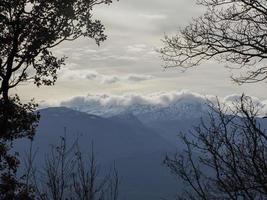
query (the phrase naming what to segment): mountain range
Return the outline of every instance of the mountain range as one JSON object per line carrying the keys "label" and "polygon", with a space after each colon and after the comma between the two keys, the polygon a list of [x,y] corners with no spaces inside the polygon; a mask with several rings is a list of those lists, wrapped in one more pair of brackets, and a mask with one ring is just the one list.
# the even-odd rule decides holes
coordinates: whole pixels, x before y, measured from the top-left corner
{"label": "mountain range", "polygon": [[104,117],[105,118],[120,115],[124,113],[130,113],[137,117],[140,121],[145,122],[151,122],[157,120],[165,121],[174,120],[181,119],[179,118],[186,119],[198,118],[200,117],[209,110],[209,106],[207,106],[207,98],[202,97],[192,93],[181,93],[176,94],[165,94],[159,95],[155,97],[145,97],[137,95],[133,95],[121,97],[105,95],[99,96],[77,97],[60,103],[60,106],[67,107],[79,111]]}
{"label": "mountain range", "polygon": [[[181,183],[177,182],[166,167],[162,165],[164,157],[167,153],[173,153],[182,149],[182,144],[179,140],[178,134],[182,131],[186,131],[196,124],[206,108],[201,104],[185,104],[184,102],[168,107],[160,106],[147,106],[140,107],[136,106],[128,107],[129,109],[114,110],[107,115],[103,112],[102,114],[90,113],[90,109],[85,112],[80,110],[63,107],[51,107],[40,110],[41,118],[36,136],[33,143],[33,147],[39,152],[36,161],[41,168],[44,163],[44,159],[49,150],[50,146],[58,143],[61,136],[65,136],[70,143],[78,139],[81,151],[89,154],[91,150],[91,143],[93,142],[96,155],[99,163],[104,166],[110,166],[114,161],[118,170],[121,181],[120,188],[120,200],[152,200],[164,198],[172,198],[177,192]],[[17,143],[16,147],[19,152],[25,152],[29,146],[29,141],[22,140]]]}

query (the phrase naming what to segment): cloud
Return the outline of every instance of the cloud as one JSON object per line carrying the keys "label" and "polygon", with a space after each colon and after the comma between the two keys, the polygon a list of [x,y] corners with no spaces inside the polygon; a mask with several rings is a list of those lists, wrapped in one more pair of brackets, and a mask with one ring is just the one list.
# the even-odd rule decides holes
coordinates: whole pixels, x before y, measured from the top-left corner
{"label": "cloud", "polygon": [[59,72],[59,76],[61,80],[66,80],[70,81],[77,80],[93,80],[97,79],[101,75],[95,71],[87,70],[72,70],[69,68],[65,68]]}
{"label": "cloud", "polygon": [[[256,109],[255,111],[258,110],[258,114],[261,115],[266,115],[267,113],[267,101],[265,100],[263,100],[263,101],[256,97],[250,96],[245,96],[244,98],[248,100],[248,104],[250,102],[252,102]],[[223,102],[231,108],[233,108],[237,105],[239,105],[240,101],[241,95],[234,94],[232,95],[226,96],[223,100]]]}
{"label": "cloud", "polygon": [[158,20],[167,19],[167,16],[163,14],[140,14],[139,16],[146,19],[153,20]]}
{"label": "cloud", "polygon": [[[98,115],[109,116],[119,113],[123,112],[128,111],[136,112],[138,110],[144,112],[149,112],[152,110],[157,109],[166,108],[177,114],[182,112],[187,113],[192,115],[199,116],[209,110],[208,103],[211,102],[216,103],[217,97],[210,95],[203,95],[195,93],[188,91],[174,91],[172,92],[165,92],[149,94],[136,94],[134,93],[122,95],[117,95],[103,94],[93,95],[89,94],[85,96],[79,96],[73,97],[67,100],[59,102],[57,105],[76,109],[82,111]],[[238,99],[240,99],[240,95],[232,95],[222,98],[218,98],[220,102],[231,107],[235,104]],[[263,110],[262,114],[264,115],[267,110],[267,101],[261,101],[255,97],[251,97],[251,98],[255,106],[260,106]]]}
{"label": "cloud", "polygon": [[64,70],[60,71],[59,76],[61,79],[62,80],[72,81],[85,80],[94,80],[98,81],[102,83],[109,84],[120,82],[139,82],[153,79],[155,77],[151,75],[139,74],[131,74],[121,75],[101,74],[95,71],[89,70],[72,70],[69,68],[65,68]]}
{"label": "cloud", "polygon": [[112,84],[120,81],[121,79],[117,76],[109,75],[111,76],[103,76],[101,82],[107,84]]}
{"label": "cloud", "polygon": [[146,75],[134,74],[130,74],[131,75],[127,75],[125,78],[126,80],[136,82],[148,80],[153,79],[154,77],[150,75]]}
{"label": "cloud", "polygon": [[85,96],[80,96],[74,97],[60,103],[60,105],[69,106],[81,106],[84,104],[88,105],[92,104],[93,105],[98,104],[101,106],[120,106],[145,105],[153,105],[168,106],[173,103],[180,102],[199,102],[203,103],[206,102],[206,98],[211,99],[213,98],[209,97],[187,91],[182,91],[178,92],[164,92],[148,94],[141,94],[133,93],[122,95],[100,94],[93,95],[89,94]]}
{"label": "cloud", "polygon": [[101,80],[102,82],[107,84],[119,82],[123,81],[132,82],[139,82],[153,79],[154,77],[150,75],[134,74],[130,74],[128,75],[119,76],[117,75],[102,75]]}
{"label": "cloud", "polygon": [[147,50],[147,45],[143,44],[137,44],[133,45],[128,45],[126,48],[126,49],[128,52],[132,52],[137,53],[135,52],[139,53],[137,52],[142,52]]}
{"label": "cloud", "polygon": [[[233,94],[231,95],[226,96],[223,100],[224,102],[228,103],[235,102],[233,103],[238,102],[239,102],[241,97],[241,95]],[[259,98],[255,97],[249,97],[254,104],[258,106],[264,106],[265,104],[263,100],[262,102]]]}
{"label": "cloud", "polygon": [[171,105],[175,105],[183,109],[190,105],[200,109],[205,109],[206,105],[206,97],[202,96],[198,94],[185,91],[179,92],[168,92],[156,93],[147,95],[139,94],[112,95],[104,94],[94,95],[80,96],[74,97],[65,101],[60,102],[58,106],[63,106],[76,109],[98,115],[105,115],[107,116],[125,111],[132,109],[135,111],[140,109],[144,111],[147,110],[143,107],[149,108],[153,108],[158,107],[158,108],[171,106]]}

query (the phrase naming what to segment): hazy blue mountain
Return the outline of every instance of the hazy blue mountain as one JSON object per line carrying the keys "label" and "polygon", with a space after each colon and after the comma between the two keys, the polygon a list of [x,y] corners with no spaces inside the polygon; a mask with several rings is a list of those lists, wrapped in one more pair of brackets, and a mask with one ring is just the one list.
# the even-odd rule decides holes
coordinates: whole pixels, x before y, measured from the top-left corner
{"label": "hazy blue mountain", "polygon": [[122,199],[129,200],[160,200],[164,198],[167,199],[174,199],[173,197],[179,190],[179,184],[175,178],[170,172],[162,163],[165,153],[159,151],[159,152],[139,154],[128,158],[116,160],[116,165],[119,171],[121,178],[121,183],[120,187],[123,192],[121,195]]}
{"label": "hazy blue mountain", "polygon": [[[91,142],[93,141],[96,154],[98,161],[105,166],[109,166],[115,160],[121,179],[121,195],[124,200],[149,200],[160,199],[160,197],[166,197],[175,193],[176,189],[173,178],[169,173],[168,169],[162,166],[162,163],[165,153],[175,151],[175,146],[165,139],[154,129],[147,126],[131,113],[122,113],[116,116],[105,118],[77,111],[62,107],[57,107],[40,110],[41,118],[36,136],[33,145],[36,150],[38,147],[38,157],[35,159],[40,167],[44,162],[44,155],[48,153],[50,145],[58,143],[60,136],[66,135],[69,144],[78,138],[81,150],[89,154],[91,150]],[[17,150],[21,152],[25,151],[29,145],[29,141],[23,140],[16,145]]]}
{"label": "hazy blue mountain", "polygon": [[[176,192],[180,190],[179,184],[169,172],[167,168],[161,165],[165,155],[169,152],[173,153],[177,150],[179,151],[184,147],[178,136],[180,132],[186,133],[195,126],[200,125],[200,116],[204,116],[202,108],[197,105],[180,106],[181,110],[172,108],[155,108],[141,112],[133,112],[133,109],[127,110],[108,116],[98,116],[78,111],[63,107],[48,108],[40,110],[41,119],[34,142],[34,149],[38,148],[38,153],[37,162],[40,167],[44,161],[44,155],[48,153],[51,144],[57,144],[61,136],[66,136],[70,144],[78,138],[79,143],[82,151],[89,154],[91,150],[91,143],[93,142],[97,158],[100,163],[108,169],[111,164],[115,160],[121,179],[121,200],[152,200],[164,198],[171,198]],[[26,151],[29,146],[29,141],[25,140],[21,140],[16,145],[16,149],[20,152]],[[267,119],[258,119],[263,128],[267,128]],[[178,114],[175,120],[175,112]],[[206,121],[205,116],[202,120]],[[195,114],[193,112],[201,112]],[[146,117],[150,119],[145,120]]]}
{"label": "hazy blue mountain", "polygon": [[64,131],[65,129],[67,140],[69,141],[73,141],[78,138],[81,148],[85,150],[90,147],[92,140],[94,143],[94,147],[101,160],[109,161],[114,159],[131,156],[131,155],[139,153],[151,153],[160,150],[164,151],[170,148],[170,144],[160,136],[153,130],[142,124],[137,118],[130,114],[126,114],[115,117],[107,118],[100,117],[62,107],[58,107],[56,108],[49,108],[40,110],[41,118],[36,136],[34,141],[34,145],[39,148],[40,153],[45,153],[48,146],[57,142],[59,138],[65,134]]}
{"label": "hazy blue mountain", "polygon": [[180,139],[179,135],[182,133],[187,133],[187,132],[192,130],[194,126],[196,126],[200,124],[200,118],[182,119],[181,117],[180,119],[172,120],[156,120],[148,122],[145,123],[146,126],[154,130],[155,132],[156,130],[158,134],[169,142],[176,146],[178,146],[182,145]]}

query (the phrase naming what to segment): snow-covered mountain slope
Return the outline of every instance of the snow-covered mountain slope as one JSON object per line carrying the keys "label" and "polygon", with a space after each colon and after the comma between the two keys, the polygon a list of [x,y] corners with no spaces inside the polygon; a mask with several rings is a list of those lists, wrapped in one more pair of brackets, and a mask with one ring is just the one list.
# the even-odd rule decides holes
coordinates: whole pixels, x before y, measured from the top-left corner
{"label": "snow-covered mountain slope", "polygon": [[104,95],[81,97],[77,97],[67,101],[62,102],[60,105],[80,111],[104,117],[108,117],[120,115],[124,113],[131,113],[143,122],[148,122],[158,120],[165,120],[186,119],[199,118],[208,111],[207,100],[205,97],[192,93],[184,93],[182,94],[178,93],[176,94],[163,94],[156,97],[151,96],[145,97],[147,98],[137,95],[128,95],[122,97],[118,96],[112,96]]}

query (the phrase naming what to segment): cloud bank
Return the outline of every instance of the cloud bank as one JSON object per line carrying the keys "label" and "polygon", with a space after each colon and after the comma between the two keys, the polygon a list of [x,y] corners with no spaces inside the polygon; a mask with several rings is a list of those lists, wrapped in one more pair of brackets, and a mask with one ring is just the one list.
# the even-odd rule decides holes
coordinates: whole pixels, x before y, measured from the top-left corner
{"label": "cloud bank", "polygon": [[[93,114],[105,116],[109,116],[128,111],[133,113],[140,114],[156,112],[167,112],[174,115],[178,113],[183,117],[183,115],[190,116],[190,117],[195,115],[197,117],[209,110],[208,103],[211,102],[215,103],[219,99],[220,102],[228,106],[233,107],[235,103],[237,103],[241,96],[236,94],[224,97],[219,98],[212,95],[203,95],[196,93],[188,91],[181,91],[177,92],[173,92],[165,92],[150,94],[135,94],[115,95],[103,94],[95,95],[77,96],[61,102],[56,103],[59,106],[63,106],[75,109]],[[267,101],[262,101],[255,97],[251,97],[253,104],[261,108],[262,113],[261,114],[265,115],[267,110]]]}

